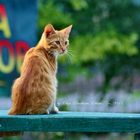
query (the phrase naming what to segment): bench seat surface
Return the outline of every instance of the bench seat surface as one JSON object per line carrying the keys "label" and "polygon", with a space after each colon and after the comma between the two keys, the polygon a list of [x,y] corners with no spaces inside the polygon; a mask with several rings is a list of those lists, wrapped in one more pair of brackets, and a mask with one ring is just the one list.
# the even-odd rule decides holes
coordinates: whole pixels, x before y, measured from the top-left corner
{"label": "bench seat surface", "polygon": [[0,110],[0,132],[7,131],[38,131],[57,132],[61,131],[64,132],[125,132],[140,133],[140,114],[122,113],[110,113],[80,112],[60,112],[59,114],[39,115],[7,115],[8,110]]}

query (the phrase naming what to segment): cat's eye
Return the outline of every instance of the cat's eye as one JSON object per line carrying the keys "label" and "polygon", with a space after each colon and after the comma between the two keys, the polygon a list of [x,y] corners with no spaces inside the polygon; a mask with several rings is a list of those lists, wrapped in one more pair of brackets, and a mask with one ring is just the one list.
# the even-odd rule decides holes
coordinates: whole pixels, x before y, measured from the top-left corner
{"label": "cat's eye", "polygon": [[60,45],[60,41],[56,41],[54,42],[58,45]]}
{"label": "cat's eye", "polygon": [[65,41],[65,45],[68,45],[68,41]]}

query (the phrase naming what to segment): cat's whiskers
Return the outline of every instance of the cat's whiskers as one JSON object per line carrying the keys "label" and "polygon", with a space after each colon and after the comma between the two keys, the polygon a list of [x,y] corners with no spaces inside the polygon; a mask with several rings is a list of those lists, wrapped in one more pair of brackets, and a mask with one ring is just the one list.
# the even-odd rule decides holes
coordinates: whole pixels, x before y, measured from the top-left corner
{"label": "cat's whiskers", "polygon": [[68,49],[68,52],[72,54],[73,56],[74,54],[74,53],[72,49]]}
{"label": "cat's whiskers", "polygon": [[70,50],[68,50],[68,55],[72,56],[70,57],[75,57],[75,53],[74,55],[73,52]]}
{"label": "cat's whiskers", "polygon": [[74,57],[74,55],[72,54],[73,53],[68,50],[66,54],[66,59],[67,57],[68,62],[72,63],[72,57]]}

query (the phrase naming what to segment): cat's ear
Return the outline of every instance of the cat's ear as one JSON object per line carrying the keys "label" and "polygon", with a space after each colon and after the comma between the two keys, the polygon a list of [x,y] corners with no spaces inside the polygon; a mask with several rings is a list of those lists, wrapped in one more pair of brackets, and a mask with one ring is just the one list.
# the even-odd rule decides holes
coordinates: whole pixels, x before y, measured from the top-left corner
{"label": "cat's ear", "polygon": [[46,37],[49,37],[50,35],[55,34],[55,30],[53,26],[54,25],[49,24],[47,25],[46,26],[44,30]]}
{"label": "cat's ear", "polygon": [[70,33],[72,28],[72,25],[69,26],[62,30],[63,33],[67,36],[69,36]]}

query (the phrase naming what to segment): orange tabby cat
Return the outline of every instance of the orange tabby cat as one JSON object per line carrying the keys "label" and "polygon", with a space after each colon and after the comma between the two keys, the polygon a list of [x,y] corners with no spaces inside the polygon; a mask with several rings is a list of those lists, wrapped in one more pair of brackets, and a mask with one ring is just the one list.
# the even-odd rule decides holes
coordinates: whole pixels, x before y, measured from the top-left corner
{"label": "orange tabby cat", "polygon": [[12,90],[12,106],[9,112],[10,115],[21,114],[49,114],[49,112],[51,112],[58,113],[58,109],[55,104],[57,91],[57,82],[56,78],[57,68],[57,57],[59,54],[63,54],[67,52],[67,49],[69,44],[68,37],[69,39],[69,34],[71,31],[72,25],[71,25],[64,29],[59,31],[55,30],[51,24],[48,24],[45,28],[41,38],[39,42],[36,47],[29,49],[25,56],[21,71],[20,77],[15,80]]}

